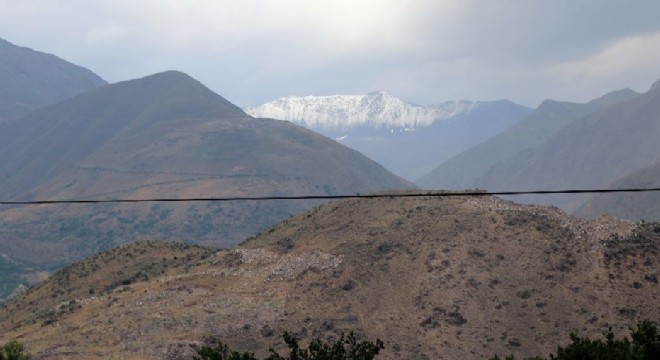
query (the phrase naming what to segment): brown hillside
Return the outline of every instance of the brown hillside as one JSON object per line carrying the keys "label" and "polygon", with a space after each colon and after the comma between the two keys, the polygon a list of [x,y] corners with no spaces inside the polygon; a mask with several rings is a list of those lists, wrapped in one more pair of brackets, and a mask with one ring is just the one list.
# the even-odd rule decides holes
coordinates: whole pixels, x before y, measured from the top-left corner
{"label": "brown hillside", "polygon": [[[348,200],[327,204],[278,225],[232,250],[217,251],[210,254],[199,248],[180,248],[152,243],[131,245],[93,259],[70,268],[6,305],[0,313],[1,341],[13,338],[23,342],[35,358],[184,358],[196,345],[216,338],[235,347],[264,353],[269,346],[283,347],[279,333],[291,329],[307,342],[311,337],[336,338],[341,331],[353,330],[365,337],[383,339],[387,348],[382,359],[408,358],[423,359],[486,358],[494,353],[524,356],[549,353],[559,343],[567,343],[570,330],[578,329],[584,335],[598,336],[610,324],[620,333],[641,319],[660,320],[658,276],[660,226],[618,221],[606,217],[581,221],[554,208],[518,205],[492,197],[452,198],[425,197]],[[131,276],[142,266],[162,264],[169,264],[166,272],[151,271],[147,276]],[[173,251],[190,258],[173,270]],[[106,281],[89,294],[100,273]],[[128,276],[131,283],[108,286]]]}

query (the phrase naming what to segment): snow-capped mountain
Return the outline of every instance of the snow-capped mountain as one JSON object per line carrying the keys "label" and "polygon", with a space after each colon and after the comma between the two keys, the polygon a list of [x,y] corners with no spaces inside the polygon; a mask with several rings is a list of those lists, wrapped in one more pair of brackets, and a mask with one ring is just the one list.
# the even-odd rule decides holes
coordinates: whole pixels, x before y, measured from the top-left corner
{"label": "snow-capped mountain", "polygon": [[394,128],[413,128],[430,125],[437,121],[447,120],[469,112],[481,103],[470,101],[458,101],[446,102],[438,105],[422,106],[405,102],[383,91],[376,91],[363,95],[344,95],[289,97],[280,98],[259,106],[248,106],[244,108],[247,113],[255,117],[265,117],[296,122],[310,128],[333,129],[344,129],[359,126]]}
{"label": "snow-capped mountain", "polygon": [[505,100],[497,101],[448,101],[437,105],[421,106],[403,101],[382,91],[378,91],[363,95],[348,95],[285,97],[257,106],[244,107],[244,111],[252,116],[287,120],[332,138],[368,156],[398,175],[412,181],[426,173],[446,159],[495,135],[520,120],[530,112],[529,108]]}

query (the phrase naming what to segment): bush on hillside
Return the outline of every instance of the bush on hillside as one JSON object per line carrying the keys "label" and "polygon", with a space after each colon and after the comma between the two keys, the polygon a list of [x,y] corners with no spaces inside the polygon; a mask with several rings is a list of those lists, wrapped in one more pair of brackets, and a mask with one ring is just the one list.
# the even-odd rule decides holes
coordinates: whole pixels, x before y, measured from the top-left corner
{"label": "bush on hillside", "polygon": [[[653,360],[660,359],[660,332],[656,324],[648,319],[638,324],[636,328],[631,330],[631,342],[626,336],[621,339],[615,339],[611,327],[604,333],[605,339],[592,340],[587,337],[580,337],[575,331],[570,335],[571,343],[565,347],[558,347],[556,355],[550,354],[550,360]],[[545,360],[545,358],[539,356],[531,360]],[[494,356],[489,360],[500,360],[499,356]],[[504,360],[513,360],[514,356],[508,356]]]}
{"label": "bush on hillside", "polygon": [[[377,339],[375,343],[368,341],[358,342],[356,337],[352,331],[346,338],[343,333],[340,338],[332,344],[327,344],[318,339],[312,340],[307,349],[300,347],[296,338],[291,334],[286,331],[283,335],[284,340],[290,352],[287,358],[281,355],[271,348],[270,353],[266,360],[373,360],[384,346],[382,341]],[[258,360],[253,353],[246,352],[242,353],[230,350],[227,345],[221,343],[216,347],[202,347],[198,352],[199,357],[194,358],[197,360]]]}
{"label": "bush on hillside", "polygon": [[0,360],[29,360],[29,354],[25,353],[23,345],[15,341],[11,341],[0,347]]}

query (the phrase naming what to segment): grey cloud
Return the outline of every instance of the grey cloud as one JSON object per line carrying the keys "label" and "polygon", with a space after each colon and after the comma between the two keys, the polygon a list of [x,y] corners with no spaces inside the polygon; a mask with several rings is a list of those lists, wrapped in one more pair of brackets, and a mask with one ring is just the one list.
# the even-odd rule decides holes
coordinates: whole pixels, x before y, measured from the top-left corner
{"label": "grey cloud", "polygon": [[[652,0],[629,2],[611,0],[557,1],[504,0],[500,1],[457,0],[453,1],[341,0],[322,2],[292,0],[239,2],[231,1],[165,2],[154,0],[77,1],[57,2],[0,0],[0,36],[17,43],[53,53],[92,69],[110,81],[118,81],[168,69],[177,69],[187,72],[230,100],[241,104],[263,102],[279,96],[312,94],[361,93],[376,89],[384,89],[411,101],[426,103],[455,99],[486,99],[507,98],[533,106],[547,96],[581,100],[618,87],[646,87],[660,76],[660,69],[652,63],[630,64],[630,68],[607,69],[582,77],[566,71],[564,67],[574,63],[588,70],[593,58],[603,53],[615,60],[625,55],[607,50],[628,38],[648,39],[652,34],[660,33],[660,24],[655,15],[660,13],[660,2]],[[650,55],[637,47],[638,56]]]}

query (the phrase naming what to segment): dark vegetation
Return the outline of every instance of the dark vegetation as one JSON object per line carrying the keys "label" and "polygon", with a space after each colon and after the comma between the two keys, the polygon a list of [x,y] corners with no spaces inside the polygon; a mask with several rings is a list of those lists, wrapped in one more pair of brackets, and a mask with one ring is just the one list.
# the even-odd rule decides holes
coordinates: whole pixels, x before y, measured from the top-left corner
{"label": "dark vegetation", "polygon": [[[550,354],[548,359],[538,355],[531,360],[651,360],[660,359],[660,332],[656,323],[648,319],[637,324],[637,328],[631,329],[631,341],[626,337],[616,339],[611,327],[604,334],[604,339],[591,339],[587,337],[581,337],[576,331],[570,334],[571,342],[566,346],[557,348],[556,354]],[[350,333],[346,338],[343,333],[336,342],[330,344],[324,343],[318,339],[314,339],[307,349],[301,348],[295,336],[285,331],[283,337],[290,351],[288,357],[284,357],[271,348],[270,353],[266,360],[361,360],[374,359],[384,347],[383,341],[377,339],[375,342],[366,341],[358,342],[354,334]],[[215,346],[205,346],[199,349],[197,360],[256,360],[254,353],[233,351],[225,344],[220,343]],[[514,355],[503,358],[507,360],[515,360]],[[489,360],[502,360],[496,355]]]}
{"label": "dark vegetation", "polygon": [[[564,347],[558,347],[556,354],[550,354],[549,359],[554,360],[651,360],[660,359],[660,333],[656,323],[646,320],[639,323],[635,329],[631,329],[631,341],[626,336],[621,339],[616,339],[610,327],[604,334],[605,339],[591,339],[579,336],[577,332],[570,333],[571,343]],[[534,360],[544,360],[548,358],[538,356],[531,359]],[[514,360],[514,355],[506,356],[505,360]],[[500,356],[494,356],[489,360],[500,360]]]}
{"label": "dark vegetation", "polygon": [[[571,342],[565,347],[558,347],[555,355],[550,353],[549,358],[538,356],[530,359],[537,360],[649,360],[660,359],[660,332],[656,323],[649,320],[644,320],[631,330],[631,339],[624,337],[620,339],[616,338],[610,327],[604,334],[605,339],[591,339],[587,337],[580,337],[576,331],[570,334]],[[379,338],[375,342],[367,341],[359,341],[352,331],[347,337],[343,333],[339,339],[331,343],[324,343],[318,338],[311,341],[307,348],[301,347],[295,336],[285,331],[283,338],[289,350],[289,354],[284,357],[273,349],[269,349],[270,355],[264,360],[373,360],[385,346]],[[240,352],[232,350],[225,344],[219,342],[218,344],[203,346],[197,352],[196,360],[258,360],[252,352]],[[0,360],[28,360],[29,356],[24,349],[23,345],[15,341],[11,341],[0,347]],[[515,356],[511,355],[504,358],[504,360],[514,360]],[[489,360],[502,360],[499,356],[495,355]]]}
{"label": "dark vegetation", "polygon": [[29,355],[25,351],[23,345],[15,341],[11,341],[0,347],[0,360],[29,360]]}
{"label": "dark vegetation", "polygon": [[[383,342],[378,339],[374,342],[364,340],[359,343],[353,331],[346,337],[343,333],[339,339],[333,343],[324,343],[319,338],[315,339],[309,344],[308,348],[302,348],[299,344],[295,336],[285,331],[283,338],[289,349],[289,355],[285,357],[281,355],[271,348],[270,354],[265,360],[370,360],[375,358],[384,346]],[[205,346],[199,349],[197,360],[257,360],[256,356],[252,353],[246,352],[241,353],[236,351],[230,350],[227,345],[220,343],[216,346]]]}

